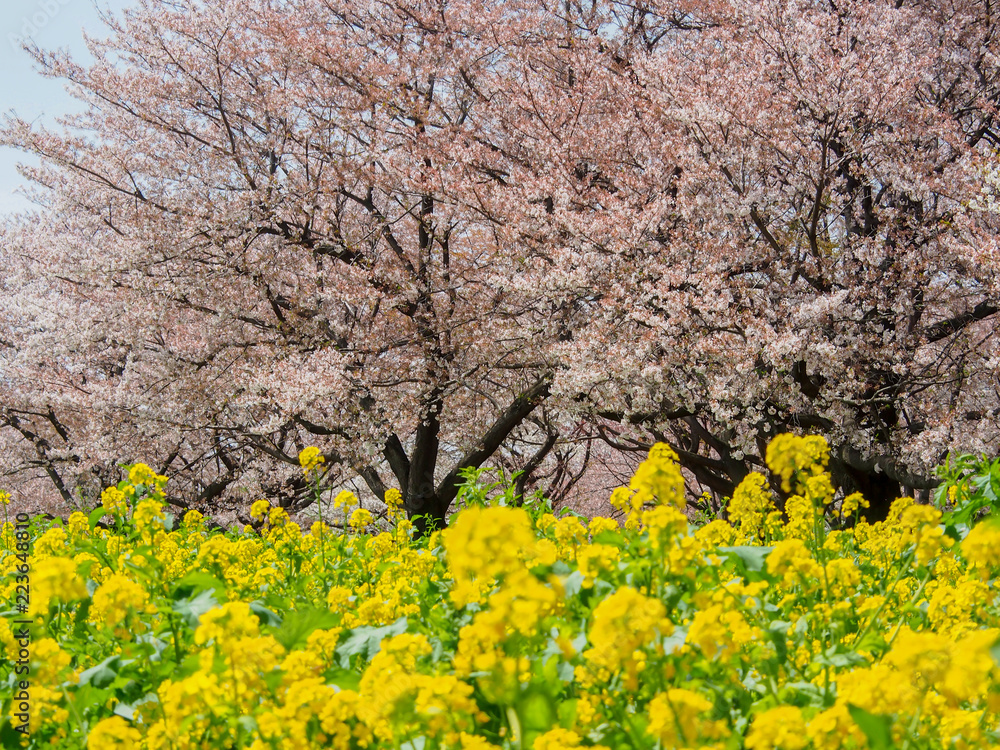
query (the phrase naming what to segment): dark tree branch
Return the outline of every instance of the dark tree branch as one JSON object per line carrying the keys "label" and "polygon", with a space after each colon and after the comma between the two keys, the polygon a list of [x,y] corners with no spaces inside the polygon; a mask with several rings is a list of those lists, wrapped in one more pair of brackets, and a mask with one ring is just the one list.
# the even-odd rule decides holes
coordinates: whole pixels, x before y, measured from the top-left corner
{"label": "dark tree branch", "polygon": [[893,481],[899,484],[918,489],[931,489],[940,484],[938,480],[915,474],[909,471],[891,456],[887,455],[881,455],[865,458],[859,451],[848,445],[843,445],[838,452],[840,461],[854,470],[869,474],[880,472]]}
{"label": "dark tree branch", "polygon": [[32,444],[43,468],[67,505],[71,507],[76,507],[72,494],[66,486],[61,476],[55,468],[55,461],[49,456],[50,444],[45,438],[23,424],[19,418],[13,414],[8,413],[4,422],[22,435],[26,440]]}
{"label": "dark tree branch", "polygon": [[960,331],[973,323],[989,317],[1000,311],[1000,307],[989,301],[984,301],[975,306],[972,310],[934,324],[926,330],[927,342],[937,342]]}
{"label": "dark tree branch", "polygon": [[399,484],[401,491],[405,493],[408,489],[410,469],[410,463],[405,451],[397,434],[393,433],[388,438],[383,449],[383,455],[386,459]]}
{"label": "dark tree branch", "polygon": [[410,515],[432,515],[443,520],[443,510],[438,511],[440,503],[435,501],[434,476],[438,456],[440,425],[440,416],[443,406],[443,388],[435,385],[424,399],[420,421],[415,431],[414,444],[404,499],[404,506]]}
{"label": "dark tree branch", "polygon": [[515,483],[515,492],[518,504],[523,503],[523,497],[526,485],[532,475],[539,467],[544,459],[550,452],[555,445],[558,438],[558,432],[550,429],[547,432],[546,441],[535,453],[523,468]]}
{"label": "dark tree branch", "polygon": [[476,449],[469,452],[459,461],[438,486],[437,497],[442,509],[442,516],[456,496],[458,490],[461,470],[467,468],[477,468],[491,456],[492,456],[514,428],[518,425],[548,396],[552,374],[545,374],[530,387],[516,398],[498,418],[483,437]]}
{"label": "dark tree branch", "polygon": [[356,469],[358,473],[375,496],[380,500],[384,502],[386,487],[378,472],[372,466],[364,466]]}

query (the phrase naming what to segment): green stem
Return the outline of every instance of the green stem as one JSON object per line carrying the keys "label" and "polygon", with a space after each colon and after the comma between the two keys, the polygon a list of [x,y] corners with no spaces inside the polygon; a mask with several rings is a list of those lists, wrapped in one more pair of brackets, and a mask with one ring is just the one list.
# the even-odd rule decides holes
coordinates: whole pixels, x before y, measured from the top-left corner
{"label": "green stem", "polygon": [[903,572],[909,568],[909,563],[915,553],[912,550],[901,562],[898,572],[886,591],[882,602],[855,640],[855,646],[859,643],[868,632],[881,614],[889,600],[889,597],[902,576]]}
{"label": "green stem", "polygon": [[175,648],[175,659],[178,666],[180,665],[182,660],[181,651],[179,640],[179,636],[175,620],[175,617],[173,613],[169,613],[168,618]]}
{"label": "green stem", "polygon": [[[931,576],[931,571],[928,570],[917,589],[911,597],[910,600],[906,606],[911,608],[923,591]],[[902,624],[903,624],[901,619],[896,625],[892,635],[887,643],[887,650],[892,644],[897,636]]]}
{"label": "green stem", "polygon": [[329,583],[327,573],[327,564],[325,550],[325,542],[326,532],[322,509],[321,493],[319,486],[319,476],[314,476],[313,490],[318,509],[320,524],[320,547],[322,566],[321,582],[323,587],[324,597],[329,593]]}

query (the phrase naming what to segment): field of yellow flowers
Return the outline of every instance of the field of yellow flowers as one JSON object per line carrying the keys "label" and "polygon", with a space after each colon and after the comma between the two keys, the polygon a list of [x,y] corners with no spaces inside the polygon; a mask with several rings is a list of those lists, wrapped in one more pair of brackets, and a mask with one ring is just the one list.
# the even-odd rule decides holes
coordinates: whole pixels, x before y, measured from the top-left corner
{"label": "field of yellow flowers", "polygon": [[[191,510],[177,524],[163,511],[165,479],[138,463],[92,515],[74,514],[66,525],[5,524],[1,539],[5,617],[0,621],[3,747],[195,749],[208,748],[394,748],[398,750],[745,748],[749,750],[865,748],[985,748],[1000,745],[1000,632],[994,580],[1000,560],[1000,530],[970,500],[996,491],[989,477],[945,484],[940,508],[898,499],[884,523],[853,522],[865,500],[857,494],[834,501],[823,439],[782,435],[766,451],[771,475],[789,497],[780,513],[765,476],[752,474],[736,489],[724,519],[693,527],[684,513],[684,481],[667,445],[655,445],[627,487],[614,491],[610,502],[624,521],[552,516],[543,506],[520,508],[472,491],[447,529],[417,540],[392,494],[387,522],[357,509],[346,534],[318,522],[305,531],[263,500],[252,507],[262,530],[208,531],[200,514]],[[323,469],[314,451],[301,458],[310,477]],[[337,505],[350,509],[357,499],[342,492]]]}

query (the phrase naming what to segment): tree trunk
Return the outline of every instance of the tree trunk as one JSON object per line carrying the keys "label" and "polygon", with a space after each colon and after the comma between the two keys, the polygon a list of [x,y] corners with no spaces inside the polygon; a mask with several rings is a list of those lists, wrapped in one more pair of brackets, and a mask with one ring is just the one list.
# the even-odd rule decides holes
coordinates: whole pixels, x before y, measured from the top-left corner
{"label": "tree trunk", "polygon": [[860,515],[870,523],[886,520],[891,504],[901,495],[901,485],[882,472],[859,470],[838,462],[838,466],[830,465],[834,479],[843,489],[845,495],[860,491],[869,504],[868,509],[860,508]]}

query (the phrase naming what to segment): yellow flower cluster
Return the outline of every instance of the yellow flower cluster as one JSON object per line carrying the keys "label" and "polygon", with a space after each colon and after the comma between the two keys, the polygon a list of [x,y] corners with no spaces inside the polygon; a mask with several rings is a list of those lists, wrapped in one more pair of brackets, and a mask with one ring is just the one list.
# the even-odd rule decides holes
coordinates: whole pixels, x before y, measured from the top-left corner
{"label": "yellow flower cluster", "polygon": [[638,528],[642,521],[644,507],[648,505],[669,505],[681,511],[686,507],[685,487],[676,452],[665,443],[657,443],[650,450],[647,457],[637,468],[627,488],[619,486],[611,495],[611,505],[621,512],[627,514],[626,527],[632,529]]}
{"label": "yellow flower cluster", "polygon": [[971,530],[962,542],[962,554],[985,578],[991,577],[1000,565],[1000,523],[989,521],[980,524]]}
{"label": "yellow flower cluster", "polygon": [[129,615],[143,609],[148,600],[147,592],[140,584],[123,574],[114,573],[94,592],[91,613],[93,620],[115,631],[119,637],[127,637],[129,630],[124,626]]}
{"label": "yellow flower cluster", "polygon": [[303,471],[307,476],[318,471],[320,466],[325,463],[325,458],[317,447],[311,446],[302,450],[299,455],[299,462]]}
{"label": "yellow flower cluster", "polygon": [[736,488],[728,505],[729,521],[740,530],[740,534],[747,540],[759,540],[764,533],[766,521],[771,513],[777,511],[767,490],[767,479],[759,473],[754,472],[747,475]]}
{"label": "yellow flower cluster", "polygon": [[762,713],[755,718],[746,742],[746,750],[802,750],[808,746],[807,725],[800,708],[793,706],[778,706]]}
{"label": "yellow flower cluster", "polygon": [[343,490],[334,498],[334,507],[338,509],[342,508],[346,511],[355,506],[359,505],[358,499],[354,493],[348,490]]}
{"label": "yellow flower cluster", "polygon": [[92,728],[87,737],[87,750],[131,750],[141,748],[142,734],[119,715],[101,720]]}
{"label": "yellow flower cluster", "polygon": [[451,593],[452,600],[460,607],[480,599],[492,587],[494,579],[524,569],[525,558],[531,556],[536,542],[535,531],[527,512],[520,508],[492,507],[471,507],[462,512],[440,536],[447,554],[449,567],[455,583]]}
{"label": "yellow flower cluster", "polygon": [[387,507],[387,516],[390,521],[399,518],[403,510],[403,497],[401,491],[394,488],[386,489],[384,496],[384,501]]}
{"label": "yellow flower cluster", "polygon": [[144,485],[147,489],[147,493],[151,495],[155,495],[161,492],[168,480],[166,476],[158,474],[147,465],[143,463],[138,463],[131,465],[128,469],[129,485],[135,486]]}
{"label": "yellow flower cluster", "polygon": [[359,530],[364,530],[374,523],[374,518],[368,509],[359,508],[353,511],[349,519],[349,525],[353,528]]}
{"label": "yellow flower cluster", "polygon": [[665,605],[659,600],[645,596],[634,589],[626,586],[621,588],[599,603],[593,612],[591,624],[587,636],[591,647],[583,655],[589,667],[593,669],[597,680],[605,679],[616,673],[623,672],[626,682],[633,691],[637,688],[638,675],[647,665],[646,655],[642,648],[660,635],[669,635],[673,630],[673,623],[667,618]]}
{"label": "yellow flower cluster", "polygon": [[250,514],[252,519],[260,521],[267,517],[271,510],[271,505],[269,501],[265,499],[261,499],[254,502],[251,507]]}
{"label": "yellow flower cluster", "polygon": [[724,721],[712,718],[714,704],[704,696],[692,690],[681,688],[671,688],[664,692],[657,694],[650,702],[648,707],[649,719],[647,733],[658,739],[664,747],[679,748],[711,747],[713,742],[725,738],[728,734]]}
{"label": "yellow flower cluster", "polygon": [[786,492],[796,491],[804,494],[805,485],[810,478],[822,475],[829,460],[829,447],[825,440],[818,436],[810,436],[802,437],[786,433],[777,436],[770,442],[765,453],[765,460],[769,469],[781,479],[782,489]]}
{"label": "yellow flower cluster", "polygon": [[[854,750],[882,746],[959,750],[1000,746],[1000,671],[992,653],[1000,635],[1000,605],[994,581],[1000,567],[1000,528],[988,520],[963,526],[938,509],[901,498],[883,521],[828,525],[837,498],[824,467],[828,453],[820,440],[779,436],[767,450],[768,463],[789,494],[782,515],[762,474],[750,474],[736,489],[725,518],[695,528],[681,508],[685,490],[667,446],[655,446],[630,485],[612,495],[627,524],[504,506],[469,507],[452,516],[447,530],[415,539],[413,525],[398,513],[400,495],[385,493],[392,528],[381,530],[348,490],[337,496],[352,528],[340,533],[318,522],[306,531],[263,499],[250,508],[262,531],[208,531],[201,514],[190,510],[176,528],[167,517],[156,476],[133,464],[127,484],[104,493],[117,518],[115,530],[91,526],[81,513],[31,539],[31,734],[21,746],[159,750],[304,748],[465,750],[659,748]],[[22,571],[14,526],[3,527],[0,591],[12,609]],[[12,624],[0,619],[0,641],[9,671],[21,646]],[[851,495],[840,503],[843,518],[865,504]]]}
{"label": "yellow flower cluster", "polygon": [[109,487],[102,492],[101,499],[104,510],[110,515],[118,517],[125,516],[128,511],[128,506],[125,493],[121,490],[115,487]]}

